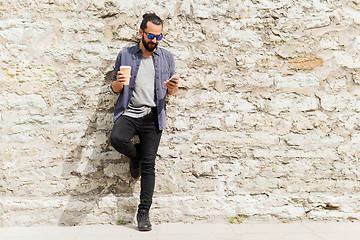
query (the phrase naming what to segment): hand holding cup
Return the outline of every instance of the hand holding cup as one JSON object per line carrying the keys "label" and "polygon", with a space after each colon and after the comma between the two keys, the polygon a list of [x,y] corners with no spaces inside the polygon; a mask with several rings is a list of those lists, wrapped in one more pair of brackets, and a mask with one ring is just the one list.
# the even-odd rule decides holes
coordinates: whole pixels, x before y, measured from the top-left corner
{"label": "hand holding cup", "polygon": [[118,92],[122,91],[124,85],[129,85],[129,81],[131,77],[130,75],[131,71],[131,67],[129,66],[121,66],[119,71],[118,71],[116,76],[116,80],[112,82],[112,85],[111,85],[114,92]]}

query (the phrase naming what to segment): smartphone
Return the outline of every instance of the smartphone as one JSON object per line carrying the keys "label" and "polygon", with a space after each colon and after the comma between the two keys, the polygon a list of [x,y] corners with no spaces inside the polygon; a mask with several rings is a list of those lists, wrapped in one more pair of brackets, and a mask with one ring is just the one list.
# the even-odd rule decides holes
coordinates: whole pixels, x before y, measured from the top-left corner
{"label": "smartphone", "polygon": [[180,78],[179,74],[175,74],[168,80],[172,81],[174,79],[179,79]]}

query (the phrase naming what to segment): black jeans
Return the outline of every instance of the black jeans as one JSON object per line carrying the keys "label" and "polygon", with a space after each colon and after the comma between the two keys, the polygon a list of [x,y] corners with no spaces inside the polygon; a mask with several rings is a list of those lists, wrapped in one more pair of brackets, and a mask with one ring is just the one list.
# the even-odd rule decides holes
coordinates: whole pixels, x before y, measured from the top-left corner
{"label": "black jeans", "polygon": [[151,206],[155,183],[155,160],[156,156],[162,133],[159,129],[156,112],[154,109],[151,113],[141,118],[134,118],[122,115],[114,124],[110,139],[113,147],[119,152],[130,158],[134,158],[138,155],[135,147],[131,140],[135,135],[138,135],[140,140],[140,147],[141,179],[141,188],[139,209],[144,209],[149,210]]}

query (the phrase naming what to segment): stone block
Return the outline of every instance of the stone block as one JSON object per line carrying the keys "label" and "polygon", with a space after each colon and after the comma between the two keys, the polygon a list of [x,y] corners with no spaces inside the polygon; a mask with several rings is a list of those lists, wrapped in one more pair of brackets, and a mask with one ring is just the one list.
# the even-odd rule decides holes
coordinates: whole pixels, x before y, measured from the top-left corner
{"label": "stone block", "polygon": [[227,37],[226,38],[232,45],[233,43],[233,47],[246,49],[251,48],[259,49],[263,46],[263,42],[259,36],[256,32],[239,30],[227,29],[225,29],[224,32],[225,33]]}
{"label": "stone block", "polygon": [[355,52],[338,51],[334,53],[334,55],[336,64],[337,64],[340,66],[352,69],[356,69],[360,68],[360,61],[354,53]]}
{"label": "stone block", "polygon": [[350,104],[349,97],[349,95],[343,92],[344,93],[334,95],[324,94],[319,94],[321,107],[322,108],[327,111],[340,111],[347,108],[348,104]]}
{"label": "stone block", "polygon": [[316,97],[312,96],[313,97],[304,96],[293,94],[287,94],[283,93],[274,97],[271,101],[266,104],[266,108],[268,108],[271,113],[278,114],[282,112],[293,112],[312,111],[317,110],[319,107],[319,101]]}
{"label": "stone block", "polygon": [[295,73],[294,75],[290,76],[285,76],[285,77],[279,74],[276,74],[275,79],[275,83],[278,88],[289,88],[310,87],[318,87],[320,86],[319,79],[314,75],[316,74],[311,74]]}
{"label": "stone block", "polygon": [[288,64],[292,67],[298,69],[313,69],[323,64],[323,60],[321,58],[310,55],[311,56],[293,58],[288,61]]}
{"label": "stone block", "polygon": [[295,134],[291,133],[281,137],[280,139],[290,146],[297,146],[303,149],[315,150],[320,148],[320,147],[324,148],[326,147],[331,148],[335,148],[341,144],[344,140],[344,138],[340,136],[334,135],[332,135],[324,137],[320,136],[315,133],[301,134]]}
{"label": "stone block", "polygon": [[26,110],[24,109],[44,110],[48,107],[45,101],[41,95],[35,94],[22,95],[12,94],[8,94],[5,98],[5,103],[8,109],[15,110]]}

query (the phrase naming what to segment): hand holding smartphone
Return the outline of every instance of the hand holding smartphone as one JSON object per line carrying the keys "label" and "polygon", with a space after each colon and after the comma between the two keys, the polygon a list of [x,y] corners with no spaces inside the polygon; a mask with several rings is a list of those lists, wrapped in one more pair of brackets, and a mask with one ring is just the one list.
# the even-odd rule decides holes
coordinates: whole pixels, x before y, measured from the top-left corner
{"label": "hand holding smartphone", "polygon": [[170,79],[165,82],[164,81],[164,85],[168,88],[168,92],[170,95],[174,94],[178,91],[178,87],[179,79],[180,78],[179,74],[174,74]]}

